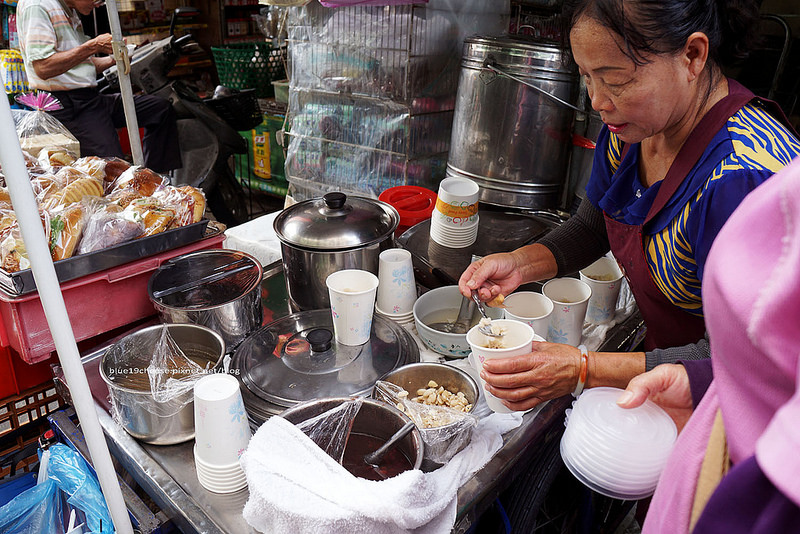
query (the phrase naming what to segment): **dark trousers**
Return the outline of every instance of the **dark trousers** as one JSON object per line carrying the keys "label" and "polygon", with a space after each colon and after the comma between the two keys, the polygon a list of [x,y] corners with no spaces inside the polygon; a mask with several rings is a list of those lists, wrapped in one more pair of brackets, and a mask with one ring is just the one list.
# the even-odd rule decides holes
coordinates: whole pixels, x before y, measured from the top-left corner
{"label": "dark trousers", "polygon": [[[61,102],[63,109],[49,113],[61,122],[80,142],[82,156],[122,157],[123,153],[116,130],[126,126],[126,122],[121,94],[101,94],[93,88],[65,91],[53,91],[52,94]],[[133,99],[139,126],[145,130],[142,140],[145,167],[161,173],[182,167],[175,112],[168,100],[151,95],[136,95]]]}

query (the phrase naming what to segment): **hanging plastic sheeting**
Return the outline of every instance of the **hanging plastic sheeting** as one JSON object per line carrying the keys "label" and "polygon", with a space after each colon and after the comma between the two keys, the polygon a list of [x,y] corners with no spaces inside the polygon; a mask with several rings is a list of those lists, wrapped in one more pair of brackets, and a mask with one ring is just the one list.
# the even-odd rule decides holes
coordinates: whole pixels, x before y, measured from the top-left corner
{"label": "hanging plastic sheeting", "polygon": [[86,442],[117,532],[121,534],[132,534],[133,530],[104,435],[97,416],[95,405],[81,361],[80,356],[40,218],[37,204],[31,186],[8,100],[0,98],[0,161],[28,255],[47,321],[81,426],[86,438]]}

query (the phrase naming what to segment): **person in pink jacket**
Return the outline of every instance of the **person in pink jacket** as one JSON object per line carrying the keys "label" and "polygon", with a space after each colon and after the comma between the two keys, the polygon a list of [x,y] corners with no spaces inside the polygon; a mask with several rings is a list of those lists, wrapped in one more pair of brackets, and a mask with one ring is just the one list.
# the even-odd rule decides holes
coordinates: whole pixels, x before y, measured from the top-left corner
{"label": "person in pink jacket", "polygon": [[712,359],[660,366],[632,379],[617,403],[624,408],[638,407],[647,397],[667,410],[682,430],[653,497],[643,527],[643,533],[800,533],[800,299],[800,157],[748,195],[722,228],[710,251],[702,284]]}

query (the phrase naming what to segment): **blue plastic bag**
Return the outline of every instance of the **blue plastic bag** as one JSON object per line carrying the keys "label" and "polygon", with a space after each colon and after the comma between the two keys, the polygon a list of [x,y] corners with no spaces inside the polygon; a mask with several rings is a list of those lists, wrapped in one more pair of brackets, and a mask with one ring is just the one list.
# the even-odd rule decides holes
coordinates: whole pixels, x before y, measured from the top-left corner
{"label": "blue plastic bag", "polygon": [[64,444],[57,443],[50,447],[46,481],[20,494],[0,509],[0,532],[11,534],[60,534],[64,533],[62,500],[64,496],[68,505],[83,512],[86,519],[84,533],[113,534],[114,528],[100,486],[93,471],[79,454]]}

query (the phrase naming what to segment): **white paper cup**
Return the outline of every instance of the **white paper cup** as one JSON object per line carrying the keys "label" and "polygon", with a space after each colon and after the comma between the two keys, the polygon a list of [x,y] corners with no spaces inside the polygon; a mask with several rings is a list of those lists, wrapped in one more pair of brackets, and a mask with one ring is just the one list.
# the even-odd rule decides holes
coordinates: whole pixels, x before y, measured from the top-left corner
{"label": "white paper cup", "polygon": [[336,341],[344,345],[353,346],[362,345],[370,339],[371,328],[376,296],[376,291],[379,285],[378,277],[370,272],[362,270],[351,269],[335,272],[327,277],[326,282],[329,292]]}
{"label": "white paper cup", "polygon": [[615,317],[617,299],[619,295],[623,273],[614,259],[607,257],[602,257],[589,266],[580,271],[580,279],[590,286],[592,294],[589,300],[586,315],[586,321],[597,324],[606,323]]}
{"label": "white paper cup", "polygon": [[543,294],[553,302],[554,307],[551,317],[547,335],[547,341],[555,343],[562,343],[574,346],[580,345],[582,332],[589,299],[592,292],[590,286],[581,280],[574,278],[556,278],[545,283],[542,290]]}
{"label": "white paper cup", "polygon": [[245,450],[251,437],[251,433],[240,390],[238,381],[234,376],[223,373],[214,373],[203,377],[194,384],[194,402],[196,455],[203,463],[224,469],[238,462],[239,457]]}
{"label": "white paper cup", "polygon": [[[504,340],[505,348],[486,348],[486,336],[479,331],[477,325],[469,330],[466,337],[472,351],[469,361],[480,374],[485,360],[506,358],[530,353],[535,335],[533,330],[528,324],[508,319],[496,319],[491,322],[506,329]],[[510,413],[514,411],[504,405],[501,400],[485,390],[485,382],[479,377],[481,386],[488,406],[493,411],[497,413]]]}
{"label": "white paper cup", "polygon": [[467,228],[477,224],[479,194],[480,190],[477,183],[467,178],[459,177],[448,177],[440,182],[435,209],[432,214],[431,224],[441,224],[446,227],[459,228]]}
{"label": "white paper cup", "polygon": [[547,334],[550,322],[550,317],[554,307],[552,301],[541,293],[529,291],[522,291],[508,295],[505,299],[503,303],[505,307],[504,312],[504,318],[523,322],[531,326],[536,334],[544,338]]}
{"label": "white paper cup", "polygon": [[411,314],[417,297],[417,291],[413,268],[411,253],[407,250],[399,248],[393,248],[382,251],[379,256],[378,277],[379,281],[376,306],[386,315],[402,317]]}

